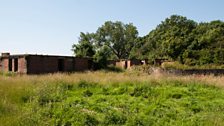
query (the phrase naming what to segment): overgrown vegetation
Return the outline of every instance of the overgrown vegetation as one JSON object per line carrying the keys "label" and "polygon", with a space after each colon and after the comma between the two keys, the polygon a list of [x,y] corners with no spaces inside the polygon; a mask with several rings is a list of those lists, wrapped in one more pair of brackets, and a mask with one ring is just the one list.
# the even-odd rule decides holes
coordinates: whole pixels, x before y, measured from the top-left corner
{"label": "overgrown vegetation", "polygon": [[[79,43],[73,45],[74,54],[77,56],[86,57],[93,57],[97,59],[147,59],[152,62],[156,59],[168,59],[173,61],[177,61],[182,64],[193,66],[211,64],[220,65],[224,63],[224,22],[219,20],[208,22],[204,22],[198,23],[185,17],[177,15],[173,15],[161,22],[156,28],[151,31],[145,36],[139,38],[137,28],[132,24],[124,24],[121,22],[114,22],[108,21],[100,27],[98,29],[95,33],[81,33]],[[97,60],[97,62],[101,62],[101,60]],[[107,60],[102,60],[103,62]]]}
{"label": "overgrown vegetation", "polygon": [[131,126],[136,125],[195,125],[224,125],[224,100],[223,77],[203,76],[177,76],[158,74],[147,75],[128,71],[123,73],[101,72],[92,72],[69,74],[59,74],[35,76],[11,76],[13,77],[0,76],[0,124],[4,126],[13,125],[61,125],[87,125],[91,126],[96,125],[127,125]]}
{"label": "overgrown vegetation", "polygon": [[178,62],[164,62],[161,67],[165,69],[177,69],[182,70],[197,69],[224,69],[224,65],[212,64],[199,65],[189,66],[191,65],[182,64]]}

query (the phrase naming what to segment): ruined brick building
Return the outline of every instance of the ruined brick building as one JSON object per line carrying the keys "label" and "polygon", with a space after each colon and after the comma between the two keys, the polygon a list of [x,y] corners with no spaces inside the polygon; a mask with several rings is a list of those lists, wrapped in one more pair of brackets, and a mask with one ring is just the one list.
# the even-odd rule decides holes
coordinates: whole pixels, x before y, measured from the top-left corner
{"label": "ruined brick building", "polygon": [[129,69],[133,66],[146,65],[147,64],[147,60],[141,60],[135,59],[129,60],[125,59],[123,60],[119,60],[115,61],[117,60],[112,60],[108,61],[108,65],[110,65],[118,67],[124,69]]}
{"label": "ruined brick building", "polygon": [[64,56],[44,55],[33,55],[29,54],[17,55],[10,55],[10,53],[2,53],[2,55],[0,57],[0,71],[3,72],[13,72],[25,74],[36,74],[49,73],[60,72],[64,72],[81,71],[93,69],[92,68],[93,63],[91,58],[79,58],[71,56]]}

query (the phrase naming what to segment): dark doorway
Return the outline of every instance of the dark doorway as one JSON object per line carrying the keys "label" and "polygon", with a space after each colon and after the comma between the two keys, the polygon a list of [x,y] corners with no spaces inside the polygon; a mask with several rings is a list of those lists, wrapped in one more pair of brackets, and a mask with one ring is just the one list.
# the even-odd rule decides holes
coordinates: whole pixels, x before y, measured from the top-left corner
{"label": "dark doorway", "polygon": [[8,71],[12,71],[12,59],[9,59],[8,66]]}
{"label": "dark doorway", "polygon": [[17,72],[18,70],[18,58],[15,58],[14,61],[14,72]]}
{"label": "dark doorway", "polygon": [[64,59],[58,59],[58,71],[64,71]]}
{"label": "dark doorway", "polygon": [[127,62],[129,61],[125,61],[125,69],[126,69],[128,65]]}
{"label": "dark doorway", "polygon": [[93,64],[91,60],[88,60],[88,68],[89,70],[93,68],[92,67]]}

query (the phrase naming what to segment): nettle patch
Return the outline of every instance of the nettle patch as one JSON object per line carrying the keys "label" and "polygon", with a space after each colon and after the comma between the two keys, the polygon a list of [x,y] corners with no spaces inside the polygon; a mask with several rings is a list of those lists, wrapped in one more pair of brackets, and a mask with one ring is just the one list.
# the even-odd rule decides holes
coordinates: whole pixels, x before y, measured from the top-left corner
{"label": "nettle patch", "polygon": [[222,89],[197,83],[190,83],[186,84],[185,82],[175,81],[158,82],[138,83],[131,83],[131,82],[119,84],[98,84],[85,81],[81,81],[77,84],[73,84],[59,83],[53,86],[41,88],[31,102],[26,104],[28,105],[30,118],[24,117],[23,121],[21,121],[21,124],[26,125],[31,122],[38,125],[67,125],[65,126],[74,125],[87,125],[91,126],[96,125],[131,125],[129,126],[138,125],[212,125],[216,123],[221,125],[224,121],[224,92]]}

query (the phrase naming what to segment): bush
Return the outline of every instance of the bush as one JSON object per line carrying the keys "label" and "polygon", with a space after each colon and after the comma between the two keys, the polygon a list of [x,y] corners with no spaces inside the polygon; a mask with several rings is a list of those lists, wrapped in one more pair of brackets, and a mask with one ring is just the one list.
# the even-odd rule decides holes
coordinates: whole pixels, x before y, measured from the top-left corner
{"label": "bush", "polygon": [[121,112],[111,110],[106,113],[104,114],[106,115],[104,121],[105,119],[104,124],[107,125],[124,125],[126,123],[127,119],[126,115],[125,115]]}

